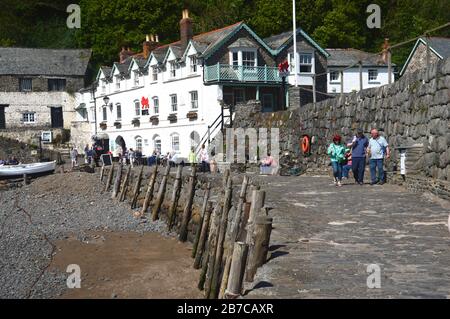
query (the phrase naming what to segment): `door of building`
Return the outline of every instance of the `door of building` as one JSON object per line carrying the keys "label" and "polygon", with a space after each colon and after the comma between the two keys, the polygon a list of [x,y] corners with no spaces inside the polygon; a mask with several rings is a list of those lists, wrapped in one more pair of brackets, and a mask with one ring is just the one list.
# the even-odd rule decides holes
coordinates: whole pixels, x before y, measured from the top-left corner
{"label": "door of building", "polygon": [[62,128],[64,125],[63,118],[63,114],[62,107],[51,107],[51,124],[52,128]]}

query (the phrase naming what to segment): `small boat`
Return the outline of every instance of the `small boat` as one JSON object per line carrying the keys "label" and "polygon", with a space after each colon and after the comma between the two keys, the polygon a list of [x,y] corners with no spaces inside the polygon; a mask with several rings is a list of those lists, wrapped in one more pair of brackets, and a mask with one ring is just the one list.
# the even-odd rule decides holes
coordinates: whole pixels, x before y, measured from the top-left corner
{"label": "small boat", "polygon": [[56,167],[56,160],[51,162],[35,163],[26,164],[12,165],[4,165],[0,166],[0,177],[21,176],[25,174],[29,175],[40,174],[54,171]]}

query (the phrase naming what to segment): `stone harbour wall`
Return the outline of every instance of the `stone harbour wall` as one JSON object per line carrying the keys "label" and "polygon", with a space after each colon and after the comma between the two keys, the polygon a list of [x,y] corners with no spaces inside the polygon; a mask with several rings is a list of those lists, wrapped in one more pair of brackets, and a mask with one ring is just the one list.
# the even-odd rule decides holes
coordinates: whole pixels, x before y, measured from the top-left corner
{"label": "stone harbour wall", "polygon": [[[270,113],[262,113],[258,112],[259,103],[254,102],[244,107],[238,107],[234,127],[279,127],[280,131],[281,164],[291,168],[296,167],[303,171],[322,171],[329,170],[329,160],[326,154],[327,147],[331,142],[334,134],[339,134],[346,140],[351,139],[357,128],[362,128],[368,137],[371,128],[377,128],[388,141],[393,151],[391,160],[386,163],[388,172],[399,173],[399,147],[413,147],[421,149],[413,167],[407,167],[406,184],[410,180],[408,176],[420,176],[430,182],[423,183],[423,190],[435,191],[436,185],[433,181],[450,181],[450,58],[433,64],[428,72],[424,69],[406,75],[393,84],[365,90],[293,109],[284,112]],[[311,154],[302,154],[300,147],[301,140],[305,134],[312,138]],[[419,190],[417,185],[411,188]]]}

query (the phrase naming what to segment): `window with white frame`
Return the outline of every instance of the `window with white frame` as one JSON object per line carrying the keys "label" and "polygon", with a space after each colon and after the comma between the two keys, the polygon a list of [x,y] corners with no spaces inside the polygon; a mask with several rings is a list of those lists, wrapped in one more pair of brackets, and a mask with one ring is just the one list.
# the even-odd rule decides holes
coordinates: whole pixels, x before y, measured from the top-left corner
{"label": "window with white frame", "polygon": [[190,56],[190,72],[192,73],[196,73],[197,71],[197,66],[198,60],[197,62],[197,57],[193,55],[194,56]]}
{"label": "window with white frame", "polygon": [[117,103],[116,106],[116,118],[119,122],[121,120],[122,116],[121,108],[121,104],[119,103]]}
{"label": "window with white frame", "polygon": [[153,138],[153,143],[154,151],[159,152],[157,153],[161,153],[161,139],[159,135],[155,135]]}
{"label": "window with white frame", "polygon": [[192,91],[190,92],[191,102],[191,108],[193,109],[197,109],[198,107],[198,91]]}
{"label": "window with white frame", "polygon": [[171,136],[171,142],[172,150],[176,152],[179,152],[180,150],[180,139],[178,134],[177,133],[173,133]]}
{"label": "window with white frame", "polygon": [[93,119],[95,119],[96,114],[95,116],[96,109],[93,107],[90,108],[91,116],[90,118]]}
{"label": "window with white frame", "polygon": [[35,123],[36,121],[35,113],[31,112],[27,112],[22,114],[22,118],[24,123]]}
{"label": "window with white frame", "polygon": [[156,96],[152,98],[154,107],[154,113],[155,115],[159,114],[159,98]]}
{"label": "window with white frame", "polygon": [[338,71],[330,71],[330,82],[340,82],[340,72]]}
{"label": "window with white frame", "polygon": [[238,66],[239,64],[239,52],[237,51],[233,51],[231,55],[231,64],[234,66]]}
{"label": "window with white frame", "polygon": [[134,103],[135,112],[135,116],[140,116],[141,114],[141,108],[139,100],[135,100]]}
{"label": "window with white frame", "polygon": [[115,86],[116,90],[120,90],[120,76],[116,76],[115,79]]}
{"label": "window with white frame", "polygon": [[106,122],[107,120],[107,108],[108,107],[104,106],[102,108],[102,113],[103,121]]}
{"label": "window with white frame", "polygon": [[158,80],[158,69],[155,65],[153,68],[152,66],[152,80],[153,82],[157,82]]}
{"label": "window with white frame", "polygon": [[370,82],[374,82],[378,80],[378,70],[376,69],[369,69],[368,72],[368,81]]}
{"label": "window with white frame", "polygon": [[256,56],[256,52],[254,51],[242,51],[242,64],[243,66],[252,67],[257,65]]}
{"label": "window with white frame", "polygon": [[170,95],[171,104],[171,108],[172,112],[177,112],[178,108],[177,103],[177,95],[175,94],[171,94],[173,95]]}
{"label": "window with white frame", "polygon": [[313,69],[312,58],[312,53],[300,53],[299,57],[300,73],[312,73]]}
{"label": "window with white frame", "polygon": [[172,78],[176,78],[177,68],[176,62],[175,61],[171,61],[170,64],[170,77]]}
{"label": "window with white frame", "polygon": [[102,80],[101,90],[102,94],[105,94],[106,92],[106,81]]}
{"label": "window with white frame", "polygon": [[139,76],[139,75],[138,71],[134,71],[134,86],[139,86],[140,81]]}
{"label": "window with white frame", "polygon": [[138,151],[142,153],[142,146],[143,141],[141,136],[137,136],[135,139],[135,150]]}

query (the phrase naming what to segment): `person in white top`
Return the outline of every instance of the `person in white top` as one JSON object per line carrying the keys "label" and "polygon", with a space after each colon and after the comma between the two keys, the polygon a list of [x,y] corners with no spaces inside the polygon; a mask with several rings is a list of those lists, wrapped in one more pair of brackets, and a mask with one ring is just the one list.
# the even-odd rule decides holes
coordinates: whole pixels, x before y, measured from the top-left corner
{"label": "person in white top", "polygon": [[[384,168],[384,158],[390,158],[390,153],[389,144],[383,136],[380,136],[378,130],[372,128],[371,135],[372,137],[369,141],[369,145],[367,151],[369,156],[370,162],[371,184],[372,185],[379,183],[380,185],[384,184],[385,179]],[[378,177],[377,174],[377,169],[378,171]]]}
{"label": "person in white top", "polygon": [[204,173],[209,171],[209,155],[204,144],[203,144],[200,152],[199,157],[201,164],[201,171]]}

